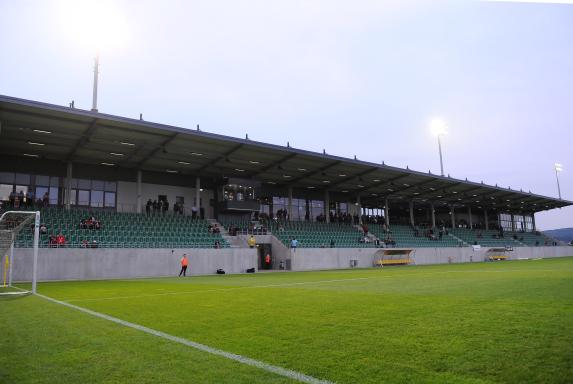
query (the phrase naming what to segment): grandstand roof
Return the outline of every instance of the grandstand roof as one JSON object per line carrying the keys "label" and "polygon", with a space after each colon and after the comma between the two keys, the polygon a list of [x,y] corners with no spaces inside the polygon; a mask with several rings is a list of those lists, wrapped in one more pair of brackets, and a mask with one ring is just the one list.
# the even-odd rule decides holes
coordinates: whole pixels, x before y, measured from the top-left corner
{"label": "grandstand roof", "polygon": [[534,212],[572,205],[573,201],[561,200],[526,192],[422,172],[293,148],[215,134],[193,129],[189,129],[0,95],[0,151],[3,155],[36,157],[66,162],[70,161],[95,165],[110,164],[119,167],[164,172],[177,172],[182,175],[225,176],[256,179],[264,183],[311,190],[327,190],[354,197],[359,194],[365,204],[380,205],[384,198],[459,205],[485,206],[510,211]]}

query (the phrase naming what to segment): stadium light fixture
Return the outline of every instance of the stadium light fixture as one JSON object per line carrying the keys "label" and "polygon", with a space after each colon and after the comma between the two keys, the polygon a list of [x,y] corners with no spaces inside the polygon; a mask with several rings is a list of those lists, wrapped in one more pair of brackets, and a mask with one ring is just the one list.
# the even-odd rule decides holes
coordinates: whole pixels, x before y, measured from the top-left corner
{"label": "stadium light fixture", "polygon": [[558,191],[558,195],[560,200],[562,199],[561,196],[560,186],[558,174],[564,170],[563,165],[560,163],[555,163],[554,165],[556,178]]}
{"label": "stadium light fixture", "polygon": [[33,132],[45,134],[50,134],[53,132],[45,130],[33,129]]}
{"label": "stadium light fixture", "polygon": [[439,118],[434,118],[430,123],[430,127],[433,134],[437,137],[438,141],[441,172],[441,176],[444,176],[443,161],[441,145],[441,136],[446,135],[447,133],[447,126],[445,122]]}
{"label": "stadium light fixture", "polygon": [[97,112],[97,94],[99,70],[99,62],[100,54],[103,49],[108,49],[114,46],[120,46],[125,45],[127,38],[127,30],[125,21],[111,0],[60,0],[60,13],[62,29],[67,36],[72,36],[77,39],[77,43],[95,53],[94,66],[94,78],[92,100],[92,111]]}
{"label": "stadium light fixture", "polygon": [[43,143],[34,142],[28,141],[29,146],[30,145],[41,146],[45,146],[45,144]]}

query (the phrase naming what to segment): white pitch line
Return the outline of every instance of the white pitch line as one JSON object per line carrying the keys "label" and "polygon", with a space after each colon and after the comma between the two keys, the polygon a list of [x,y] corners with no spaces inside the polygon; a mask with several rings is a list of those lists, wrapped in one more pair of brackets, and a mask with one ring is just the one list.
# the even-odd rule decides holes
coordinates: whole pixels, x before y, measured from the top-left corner
{"label": "white pitch line", "polygon": [[522,269],[512,269],[510,270],[482,270],[460,271],[445,271],[421,273],[398,274],[357,278],[342,279],[324,280],[291,283],[249,286],[226,288],[222,288],[203,290],[186,291],[170,292],[141,295],[122,296],[104,297],[100,298],[72,299],[64,300],[64,302],[86,302],[99,301],[118,300],[144,298],[150,297],[194,294],[248,289],[271,288],[318,284],[353,281],[388,278],[406,276],[412,276],[429,275],[455,273],[499,273],[512,272],[535,271],[560,271],[553,269],[538,270]]}
{"label": "white pitch line", "polygon": [[240,355],[228,352],[189,340],[146,327],[104,314],[61,301],[43,295],[37,294],[37,296],[49,301],[86,313],[93,316],[153,335],[171,341],[185,345],[204,352],[219,356],[250,366],[291,379],[310,384],[334,384],[326,380],[322,380],[299,372],[276,366],[257,360]]}

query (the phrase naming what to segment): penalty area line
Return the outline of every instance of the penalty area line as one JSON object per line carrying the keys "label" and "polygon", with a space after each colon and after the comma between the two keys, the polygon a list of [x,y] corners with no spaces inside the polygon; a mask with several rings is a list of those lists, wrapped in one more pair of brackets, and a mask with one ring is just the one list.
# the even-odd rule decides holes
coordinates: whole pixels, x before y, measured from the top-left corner
{"label": "penalty area line", "polygon": [[313,384],[333,384],[332,382],[316,378],[299,372],[276,366],[257,360],[240,355],[225,351],[169,334],[150,328],[101,313],[84,308],[43,295],[37,293],[37,296],[54,303],[59,304],[114,323],[137,330],[174,342],[185,345],[203,352],[222,357],[253,367],[291,379],[304,383]]}

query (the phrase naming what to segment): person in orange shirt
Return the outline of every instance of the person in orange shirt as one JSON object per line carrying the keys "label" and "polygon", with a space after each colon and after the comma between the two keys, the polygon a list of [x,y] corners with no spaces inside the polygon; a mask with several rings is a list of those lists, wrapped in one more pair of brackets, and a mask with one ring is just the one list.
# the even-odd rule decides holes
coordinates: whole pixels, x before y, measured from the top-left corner
{"label": "person in orange shirt", "polygon": [[181,265],[181,270],[179,274],[179,278],[183,273],[183,277],[186,277],[186,272],[188,265],[188,259],[186,254],[183,254],[183,256],[180,261]]}

